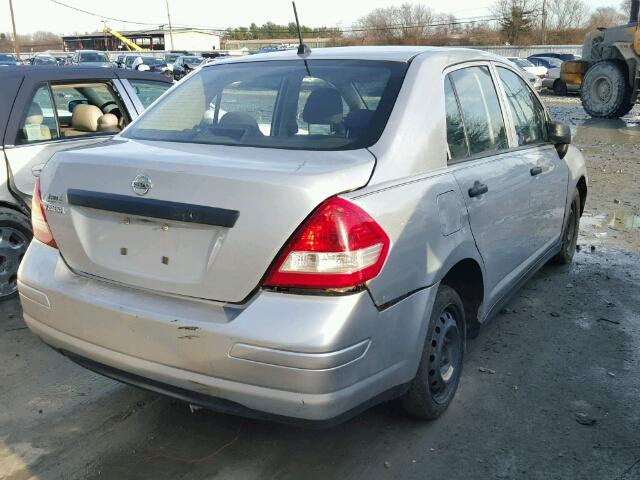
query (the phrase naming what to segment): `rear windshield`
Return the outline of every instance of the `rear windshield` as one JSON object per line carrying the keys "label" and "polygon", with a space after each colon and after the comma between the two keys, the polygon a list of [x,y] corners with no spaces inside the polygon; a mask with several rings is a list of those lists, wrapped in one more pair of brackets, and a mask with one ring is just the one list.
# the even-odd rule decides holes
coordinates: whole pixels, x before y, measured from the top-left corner
{"label": "rear windshield", "polygon": [[291,60],[219,64],[205,68],[182,83],[138,119],[123,135],[128,138],[193,143],[312,150],[341,150],[368,147],[378,140],[390,115],[408,65],[400,62],[344,60]]}
{"label": "rear windshield", "polygon": [[80,62],[109,62],[109,58],[106,54],[97,52],[85,52],[80,54]]}
{"label": "rear windshield", "polygon": [[4,54],[0,53],[0,61],[15,61],[15,57],[13,55],[9,54]]}

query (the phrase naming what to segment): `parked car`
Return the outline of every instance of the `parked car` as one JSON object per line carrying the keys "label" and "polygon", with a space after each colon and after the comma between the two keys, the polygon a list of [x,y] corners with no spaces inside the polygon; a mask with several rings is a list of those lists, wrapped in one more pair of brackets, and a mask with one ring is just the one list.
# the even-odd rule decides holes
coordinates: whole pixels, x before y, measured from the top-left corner
{"label": "parked car", "polygon": [[535,65],[547,67],[547,75],[543,80],[543,88],[547,88],[553,90],[554,94],[561,96],[567,95],[569,91],[578,91],[580,90],[568,85],[561,79],[561,69],[563,61],[553,57],[542,57],[532,56],[527,59]]}
{"label": "parked car", "polygon": [[77,50],[71,58],[70,61],[69,66],[82,67],[113,67],[108,55],[105,52],[92,50]]}
{"label": "parked car", "polygon": [[524,69],[513,62],[511,62],[514,66],[514,67],[518,69],[523,77],[528,81],[533,89],[539,92],[543,89],[543,79],[540,77]]}
{"label": "parked car", "polygon": [[139,56],[140,55],[132,54],[126,56],[124,62],[124,68],[127,69],[133,69],[133,65],[135,61]]}
{"label": "parked car", "polygon": [[544,78],[547,74],[548,70],[545,66],[541,66],[535,65],[530,61],[528,59],[515,57],[509,57],[508,59],[518,67],[527,72],[536,76],[540,78]]}
{"label": "parked car", "polygon": [[203,57],[195,56],[181,56],[176,59],[174,63],[173,71],[173,75],[175,80],[179,80],[190,73],[196,68],[203,63],[204,59]]}
{"label": "parked car", "polygon": [[560,60],[564,62],[565,61],[575,60],[581,58],[581,56],[576,55],[572,54],[552,53],[541,53],[534,56],[539,57],[555,58]]}
{"label": "parked car", "polygon": [[19,262],[31,238],[31,230],[29,220],[31,200],[36,174],[55,152],[77,146],[86,146],[110,138],[133,120],[156,98],[172,85],[165,77],[156,74],[115,70],[37,66],[0,68],[0,90],[6,102],[0,102],[0,133],[2,156],[0,175],[0,301],[13,296],[17,290],[16,277]]}
{"label": "parked car", "polygon": [[47,54],[38,54],[33,57],[31,64],[37,66],[58,66],[59,64],[56,58],[51,55]]}
{"label": "parked car", "polygon": [[137,67],[137,70],[142,71],[150,71],[156,73],[163,73],[168,70],[166,61],[162,58],[155,57],[151,56],[140,56],[141,62]]}
{"label": "parked car", "polygon": [[554,121],[520,72],[503,58],[476,50],[411,47],[316,48],[302,58],[294,50],[223,60],[204,66],[171,90],[111,142],[56,154],[40,175],[33,197],[34,238],[18,274],[25,323],[45,342],[83,366],[122,381],[228,413],[313,423],[339,421],[382,400],[400,397],[408,413],[429,420],[442,414],[454,397],[461,374],[466,339],[501,308],[516,289],[548,261],[571,263],[587,191],[584,158],[571,143],[570,127]]}
{"label": "parked car", "polygon": [[5,66],[15,66],[19,65],[19,64],[15,56],[15,55],[8,53],[0,53],[0,67]]}
{"label": "parked car", "polygon": [[117,68],[125,68],[125,60],[127,56],[126,54],[121,54],[116,57],[115,64]]}
{"label": "parked car", "polygon": [[165,53],[164,58],[167,64],[167,69],[168,67],[169,71],[173,72],[173,66],[175,61],[181,56],[185,55],[187,53],[185,52],[167,52],[169,53]]}

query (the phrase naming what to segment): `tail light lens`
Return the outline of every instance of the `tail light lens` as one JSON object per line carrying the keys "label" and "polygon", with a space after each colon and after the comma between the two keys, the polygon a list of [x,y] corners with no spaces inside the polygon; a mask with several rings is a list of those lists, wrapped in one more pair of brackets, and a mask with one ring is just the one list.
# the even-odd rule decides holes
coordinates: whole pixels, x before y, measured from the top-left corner
{"label": "tail light lens", "polygon": [[337,197],[333,197],[322,203],[299,228],[285,247],[270,270],[265,281],[265,286],[277,287],[328,289],[356,287],[377,276],[383,267],[389,250],[390,240],[384,231],[364,210],[347,200]]}
{"label": "tail light lens", "polygon": [[33,234],[34,238],[45,244],[54,248],[58,248],[46,219],[44,207],[41,196],[40,187],[40,178],[36,178],[36,180],[32,200],[31,217]]}

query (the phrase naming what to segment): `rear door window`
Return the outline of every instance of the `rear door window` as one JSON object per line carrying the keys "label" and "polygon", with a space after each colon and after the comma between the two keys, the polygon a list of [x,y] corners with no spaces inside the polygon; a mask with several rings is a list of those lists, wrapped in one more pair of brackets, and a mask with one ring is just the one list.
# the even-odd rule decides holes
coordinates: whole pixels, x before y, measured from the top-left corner
{"label": "rear door window", "polygon": [[546,115],[543,107],[536,96],[527,84],[518,75],[507,69],[498,67],[498,73],[507,97],[509,106],[513,119],[519,146],[544,143],[547,141]]}
{"label": "rear door window", "polygon": [[453,71],[450,75],[457,93],[462,113],[471,155],[487,154],[509,148],[504,120],[498,97],[489,68],[485,66],[472,66]]}
{"label": "rear door window", "polygon": [[59,124],[61,137],[75,137],[100,134],[112,134],[117,133],[128,123],[129,119],[117,96],[107,83],[75,83],[73,84],[55,84],[51,86],[53,94]]}
{"label": "rear door window", "polygon": [[48,85],[39,86],[31,100],[27,105],[23,115],[23,119],[16,140],[16,144],[22,145],[54,140],[58,139],[58,132],[53,105]]}

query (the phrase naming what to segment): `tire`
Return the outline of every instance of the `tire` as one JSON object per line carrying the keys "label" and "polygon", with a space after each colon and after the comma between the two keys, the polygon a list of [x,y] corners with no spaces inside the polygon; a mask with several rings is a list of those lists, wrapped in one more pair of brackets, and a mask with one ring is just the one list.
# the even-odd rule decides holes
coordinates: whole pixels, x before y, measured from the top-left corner
{"label": "tire", "polygon": [[553,85],[553,91],[555,95],[560,96],[566,96],[568,93],[568,89],[566,83],[561,80],[556,80]]}
{"label": "tire", "polygon": [[457,389],[461,374],[465,348],[465,322],[464,307],[460,298],[456,291],[445,285],[440,285],[430,316],[426,338],[417,373],[402,401],[403,408],[413,417],[425,420],[433,420],[443,414],[453,399]]}
{"label": "tire", "polygon": [[583,107],[588,114],[596,118],[618,118],[627,114],[633,107],[631,100],[633,90],[628,84],[626,75],[618,63],[611,61],[602,61],[594,64],[585,74],[581,90],[581,98]]}
{"label": "tire", "polygon": [[29,219],[25,215],[7,208],[0,208],[0,302],[17,296],[17,273],[19,265],[23,257],[32,238],[32,233]]}
{"label": "tire", "polygon": [[576,246],[578,237],[580,217],[580,197],[579,192],[575,189],[572,201],[568,218],[562,233],[562,243],[560,252],[552,258],[551,263],[558,265],[566,265],[571,263],[576,250]]}

